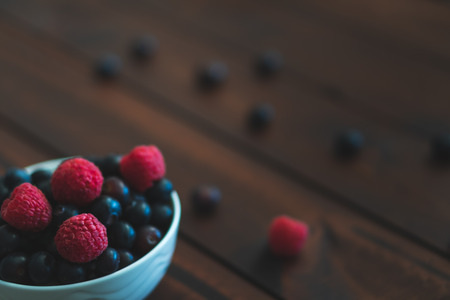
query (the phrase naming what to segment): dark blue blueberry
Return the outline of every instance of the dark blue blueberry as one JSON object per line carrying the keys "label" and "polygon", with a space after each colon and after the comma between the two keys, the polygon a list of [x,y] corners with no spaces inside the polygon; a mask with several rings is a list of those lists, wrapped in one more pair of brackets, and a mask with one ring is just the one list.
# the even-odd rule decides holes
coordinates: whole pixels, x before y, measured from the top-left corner
{"label": "dark blue blueberry", "polygon": [[44,181],[48,181],[50,180],[52,176],[52,172],[48,170],[42,169],[38,169],[40,170],[35,170],[31,175],[31,181],[33,185],[36,185]]}
{"label": "dark blue blueberry", "polygon": [[157,39],[153,36],[145,36],[140,38],[135,41],[132,47],[132,53],[134,57],[140,60],[149,59],[153,57],[156,53],[159,47],[159,44]]}
{"label": "dark blue blueberry", "polygon": [[103,252],[96,260],[95,262],[96,272],[97,276],[104,276],[112,273],[118,270],[119,268],[120,261],[120,257],[118,253],[114,248],[108,247]]}
{"label": "dark blue blueberry", "polygon": [[167,230],[168,229],[172,221],[173,215],[173,210],[171,206],[167,204],[156,204],[152,206],[152,217],[150,223],[163,230]]}
{"label": "dark blue blueberry", "polygon": [[79,211],[75,206],[67,204],[58,204],[53,207],[52,216],[52,222],[56,228],[60,228],[59,227],[63,222],[71,217],[72,217],[77,215],[81,213]]}
{"label": "dark blue blueberry", "polygon": [[275,51],[267,51],[259,55],[256,62],[256,69],[259,75],[266,77],[272,75],[273,75],[279,71],[282,67],[284,62],[283,63],[283,58],[281,54],[279,52]]}
{"label": "dark blue blueberry", "polygon": [[127,222],[123,221],[118,221],[109,227],[107,231],[108,235],[108,241],[111,246],[117,249],[131,249],[135,243],[136,234],[135,230],[132,225]]}
{"label": "dark blue blueberry", "polygon": [[0,267],[0,279],[10,282],[22,284],[27,284],[29,280],[27,269],[28,259],[27,254],[19,252],[15,252],[10,254],[6,256],[1,260]]}
{"label": "dark blue blueberry", "polygon": [[129,222],[132,226],[136,228],[138,227],[149,223],[151,216],[151,207],[146,201],[132,200],[126,207],[124,211],[124,219]]}
{"label": "dark blue blueberry", "polygon": [[10,193],[9,189],[6,186],[3,182],[3,180],[0,180],[0,207],[1,205],[5,199],[9,197]]}
{"label": "dark blue blueberry", "polygon": [[97,62],[96,67],[96,71],[98,75],[102,78],[107,79],[112,79],[117,77],[120,73],[122,66],[122,62],[119,56],[118,56],[114,54],[106,54],[100,58]]}
{"label": "dark blue blueberry", "polygon": [[193,191],[192,198],[192,203],[194,208],[197,212],[204,213],[209,213],[215,210],[222,198],[222,195],[220,190],[218,187],[210,185],[200,185]]}
{"label": "dark blue blueberry", "polygon": [[265,103],[256,106],[250,111],[248,119],[248,124],[251,130],[256,132],[261,131],[267,128],[271,123],[274,117],[275,113],[274,109],[273,108],[270,104]]}
{"label": "dark blue blueberry", "polygon": [[139,255],[144,255],[154,248],[160,241],[162,237],[162,235],[159,229],[151,225],[146,225],[141,227],[140,227],[137,232],[135,247],[136,251]]}
{"label": "dark blue blueberry", "polygon": [[134,256],[130,251],[122,249],[117,250],[117,251],[120,257],[120,260],[119,269],[121,269],[133,263],[135,260]]}
{"label": "dark blue blueberry", "polygon": [[171,181],[166,178],[164,178],[154,183],[154,185],[145,191],[144,194],[147,200],[150,204],[158,202],[166,203],[170,203],[171,201],[171,194],[173,190],[173,186]]}
{"label": "dark blue blueberry", "polygon": [[99,168],[104,178],[115,176],[115,177],[119,177],[121,176],[120,169],[120,161],[122,157],[122,156],[118,154],[111,153],[97,160],[96,164]]}
{"label": "dark blue blueberry", "polygon": [[350,159],[355,157],[361,152],[364,145],[364,137],[360,131],[351,129],[353,130],[348,130],[340,134],[337,138],[335,144],[335,152],[338,157],[342,159]]}
{"label": "dark blue blueberry", "polygon": [[32,254],[29,260],[28,267],[28,273],[32,283],[38,285],[44,285],[48,284],[54,280],[56,272],[56,260],[50,252],[44,251],[40,251]]}
{"label": "dark blue blueberry", "polygon": [[54,198],[51,185],[51,181],[49,180],[43,180],[45,181],[40,181],[40,182],[36,184],[36,187],[42,191],[46,198],[52,205],[56,205],[56,202]]}
{"label": "dark blue blueberry", "polygon": [[120,218],[122,214],[122,210],[121,205],[118,200],[108,196],[102,195],[95,199],[91,207],[90,211],[102,224],[106,226],[110,226]]}
{"label": "dark blue blueberry", "polygon": [[128,202],[130,198],[130,192],[128,186],[124,183],[122,179],[121,179],[117,177],[113,176],[105,179],[103,185],[102,190],[102,194],[108,196],[109,196],[119,201],[122,206],[125,206]]}
{"label": "dark blue blueberry", "polygon": [[17,250],[21,245],[21,237],[19,233],[19,231],[7,224],[5,224],[0,226],[0,258],[12,252]]}
{"label": "dark blue blueberry", "polygon": [[10,167],[6,172],[4,176],[4,183],[7,188],[11,191],[16,187],[23,183],[27,182],[31,182],[31,176],[23,169],[15,167]]}
{"label": "dark blue blueberry", "polygon": [[199,76],[199,82],[202,87],[207,88],[211,88],[216,87],[225,82],[228,76],[228,68],[224,63],[220,62],[213,62],[208,65],[203,67],[200,71]]}
{"label": "dark blue blueberry", "polygon": [[84,281],[87,277],[86,272],[83,265],[81,264],[72,263],[64,259],[58,259],[56,265],[57,265],[56,270],[56,277],[58,281],[62,284],[67,284],[76,283]]}
{"label": "dark blue blueberry", "polygon": [[432,157],[437,161],[446,163],[450,162],[450,134],[444,134],[437,136],[433,139],[431,143],[432,153]]}

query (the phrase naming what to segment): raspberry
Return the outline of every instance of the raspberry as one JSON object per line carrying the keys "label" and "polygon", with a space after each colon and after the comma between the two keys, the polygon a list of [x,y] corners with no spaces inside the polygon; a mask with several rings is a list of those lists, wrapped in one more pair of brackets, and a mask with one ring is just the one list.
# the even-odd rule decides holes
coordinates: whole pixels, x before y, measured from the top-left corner
{"label": "raspberry", "polygon": [[61,163],[55,171],[51,179],[51,185],[53,194],[56,201],[65,204],[73,204],[79,206],[85,206],[92,202],[96,198],[100,195],[103,183],[103,177],[97,166],[85,159],[81,158],[72,158]]}
{"label": "raspberry", "polygon": [[106,228],[96,217],[89,213],[84,213],[72,217],[63,222],[56,234],[55,238],[55,242],[58,253],[64,258],[75,263],[86,263],[98,257],[108,246],[108,242]]}
{"label": "raspberry", "polygon": [[120,170],[123,177],[130,187],[141,193],[154,184],[152,182],[163,178],[165,174],[165,165],[163,157],[161,153],[157,147],[152,145],[146,146],[142,145],[136,147],[128,154],[123,157],[120,162]]}
{"label": "raspberry", "polygon": [[275,218],[272,222],[270,226],[269,233],[269,244],[270,248],[274,254],[281,256],[293,256],[300,252],[307,238],[308,234],[308,225],[302,222],[283,215]]}
{"label": "raspberry", "polygon": [[38,188],[29,183],[23,183],[14,189],[9,199],[6,199],[1,207],[1,215],[2,219],[14,227],[20,230],[37,232],[42,230],[50,224],[52,217],[52,208],[45,196]]}

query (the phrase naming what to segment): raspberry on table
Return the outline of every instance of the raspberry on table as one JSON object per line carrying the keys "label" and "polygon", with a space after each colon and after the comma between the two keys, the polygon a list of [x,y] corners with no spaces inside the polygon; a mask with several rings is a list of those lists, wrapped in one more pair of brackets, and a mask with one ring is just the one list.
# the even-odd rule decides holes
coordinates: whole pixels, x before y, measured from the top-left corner
{"label": "raspberry on table", "polygon": [[63,222],[56,234],[55,239],[56,248],[59,254],[68,261],[76,263],[83,263],[88,262],[98,257],[108,246],[108,241],[106,227],[93,215],[89,213],[85,213],[71,217]]}
{"label": "raspberry on table", "polygon": [[309,229],[307,224],[298,220],[283,215],[275,218],[270,225],[269,232],[269,246],[271,250],[275,255],[284,256],[293,256],[300,252],[308,236]]}
{"label": "raspberry on table", "polygon": [[164,159],[160,151],[156,146],[152,145],[145,146],[145,145],[135,147],[129,154],[122,157],[120,164],[120,171],[127,184],[132,188],[141,193],[152,186],[154,181],[162,179],[164,177],[166,169]]}
{"label": "raspberry on table", "polygon": [[58,202],[64,204],[72,204],[78,206],[86,206],[100,195],[104,179],[101,172],[97,166],[91,162],[83,158],[73,158],[65,161],[60,164],[53,174],[51,181],[51,186],[54,198]]}
{"label": "raspberry on table", "polygon": [[45,196],[38,188],[29,183],[23,183],[14,189],[10,197],[4,201],[1,207],[1,215],[2,219],[12,226],[20,230],[37,232],[46,228],[50,223],[52,219],[52,208]]}

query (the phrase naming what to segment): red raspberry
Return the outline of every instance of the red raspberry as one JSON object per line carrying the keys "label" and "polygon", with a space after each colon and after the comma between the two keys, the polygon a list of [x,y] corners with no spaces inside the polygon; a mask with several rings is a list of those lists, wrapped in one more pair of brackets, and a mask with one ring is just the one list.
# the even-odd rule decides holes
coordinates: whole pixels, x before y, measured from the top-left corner
{"label": "red raspberry", "polygon": [[95,216],[89,213],[84,213],[72,217],[64,221],[59,228],[55,237],[55,243],[58,253],[64,258],[72,262],[79,263],[83,263],[88,262],[98,257],[108,246],[108,242],[106,228]]}
{"label": "red raspberry", "polygon": [[270,226],[269,233],[269,244],[270,248],[274,254],[281,256],[293,256],[300,252],[307,238],[308,234],[308,225],[298,220],[293,219],[287,216],[280,216],[275,218],[272,222]]}
{"label": "red raspberry", "polygon": [[120,170],[123,177],[129,186],[139,192],[143,192],[148,188],[152,186],[154,181],[164,178],[165,172],[165,165],[163,157],[161,153],[157,147],[152,145],[148,146],[137,146],[128,154],[122,157],[120,164]]}
{"label": "red raspberry", "polygon": [[61,163],[55,171],[51,179],[51,185],[53,194],[56,201],[65,204],[73,204],[79,206],[85,206],[92,202],[96,198],[100,195],[103,183],[103,177],[100,170],[94,164],[87,160],[82,158],[72,158]]}
{"label": "red raspberry", "polygon": [[1,207],[1,218],[12,226],[20,230],[37,232],[42,230],[50,224],[52,217],[52,209],[50,204],[42,192],[36,187],[29,183],[23,183],[14,189],[10,197],[4,201]]}

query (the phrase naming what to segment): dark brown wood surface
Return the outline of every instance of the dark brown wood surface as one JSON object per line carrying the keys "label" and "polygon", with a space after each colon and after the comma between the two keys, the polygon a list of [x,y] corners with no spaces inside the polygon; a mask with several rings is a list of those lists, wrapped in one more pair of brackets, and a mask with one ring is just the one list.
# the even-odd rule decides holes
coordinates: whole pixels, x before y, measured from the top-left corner
{"label": "dark brown wood surface", "polygon": [[[24,166],[47,159],[71,155],[126,153],[135,145],[153,143],[160,147],[166,158],[168,173],[182,199],[183,213],[178,246],[168,275],[148,299],[450,299],[450,235],[449,168],[434,168],[430,161],[429,141],[435,133],[449,130],[450,102],[448,35],[450,8],[443,3],[420,1],[365,3],[350,0],[318,2],[283,1],[279,3],[243,1],[140,1],[132,4],[119,1],[47,1],[34,2],[6,1],[0,3],[0,164],[3,170],[12,165]],[[270,254],[267,247],[267,229],[271,219],[280,214],[288,214],[310,223],[311,235],[301,256],[291,260],[280,259]],[[347,128],[357,128],[365,134],[368,143],[361,156],[351,163],[341,163],[332,155],[332,145],[338,133]],[[223,60],[231,68],[228,83],[214,93],[204,93],[195,86],[195,73],[199,65],[213,59]],[[201,219],[190,206],[190,193],[200,183],[213,183],[221,188],[224,198],[215,215]],[[255,54],[267,47],[279,49],[285,56],[286,66],[278,77],[268,81],[258,80],[252,68]],[[246,117],[253,104],[267,101],[275,106],[276,114],[274,124],[265,135],[251,136],[245,126]],[[93,76],[93,62],[107,51],[122,56],[125,69],[116,82],[101,82]],[[153,62],[137,65],[129,56],[131,40],[143,34],[155,34],[162,45]]]}

